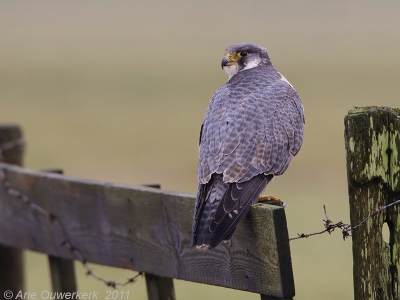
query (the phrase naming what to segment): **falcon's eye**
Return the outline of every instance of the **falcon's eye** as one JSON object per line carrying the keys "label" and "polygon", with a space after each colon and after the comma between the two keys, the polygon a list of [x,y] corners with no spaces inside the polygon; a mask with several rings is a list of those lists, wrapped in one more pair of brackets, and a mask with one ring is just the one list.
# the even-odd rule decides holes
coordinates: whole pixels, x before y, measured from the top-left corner
{"label": "falcon's eye", "polygon": [[247,56],[248,55],[248,51],[242,51],[241,53],[240,51],[240,56],[243,57]]}

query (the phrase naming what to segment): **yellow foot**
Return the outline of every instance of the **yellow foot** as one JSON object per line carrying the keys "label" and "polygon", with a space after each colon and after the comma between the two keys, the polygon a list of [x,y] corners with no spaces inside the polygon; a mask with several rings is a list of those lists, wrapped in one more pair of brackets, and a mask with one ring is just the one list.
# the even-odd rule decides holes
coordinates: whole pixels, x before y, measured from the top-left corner
{"label": "yellow foot", "polygon": [[282,202],[281,198],[276,197],[276,196],[271,195],[267,195],[265,196],[259,196],[258,198],[258,202],[271,201],[280,201]]}
{"label": "yellow foot", "polygon": [[284,206],[284,203],[281,198],[276,197],[271,195],[266,195],[268,196],[259,196],[258,198],[258,202],[265,202],[267,204],[275,205],[280,206]]}

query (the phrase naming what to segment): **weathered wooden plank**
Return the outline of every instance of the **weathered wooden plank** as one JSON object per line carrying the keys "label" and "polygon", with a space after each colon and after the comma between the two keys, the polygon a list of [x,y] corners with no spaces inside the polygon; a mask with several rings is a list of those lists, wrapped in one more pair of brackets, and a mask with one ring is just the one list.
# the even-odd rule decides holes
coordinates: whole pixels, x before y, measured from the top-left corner
{"label": "weathered wooden plank", "polygon": [[[383,107],[367,107],[352,109],[345,118],[345,137],[349,194],[350,214],[351,224],[358,224],[373,211],[380,207],[391,203],[400,198],[400,122],[399,118],[400,110]],[[355,299],[399,299],[400,295],[398,271],[400,267],[400,221],[399,216],[400,210],[398,206],[394,206],[375,216],[354,232],[352,238],[354,267],[353,267]],[[384,241],[382,235],[382,227],[386,221],[391,231],[389,244]]]}
{"label": "weathered wooden plank", "polygon": [[209,251],[200,251],[189,247],[194,201],[194,196],[180,193],[163,191],[147,187],[121,185],[74,178],[61,175],[36,172],[8,165],[1,165],[13,187],[28,196],[33,202],[50,211],[64,224],[64,229],[46,215],[36,211],[32,211],[31,207],[0,189],[0,243],[5,243],[11,246],[30,249],[65,258],[75,259],[74,253],[62,246],[64,235],[79,250],[87,261],[135,270],[160,276],[210,284],[281,297],[290,297],[294,295],[294,286],[285,213],[283,208],[262,204],[254,205],[247,217],[238,228],[232,241]]}
{"label": "weathered wooden plank", "polygon": [[[5,291],[10,291],[15,295],[24,288],[23,265],[23,254],[21,249],[16,248],[3,245],[0,245],[0,295],[4,295]],[[23,151],[22,132],[19,126],[15,125],[0,125],[0,162],[2,161],[11,164],[22,165],[23,161]],[[0,180],[0,185],[3,186],[3,184]],[[15,141],[20,141],[17,143],[12,143]]]}

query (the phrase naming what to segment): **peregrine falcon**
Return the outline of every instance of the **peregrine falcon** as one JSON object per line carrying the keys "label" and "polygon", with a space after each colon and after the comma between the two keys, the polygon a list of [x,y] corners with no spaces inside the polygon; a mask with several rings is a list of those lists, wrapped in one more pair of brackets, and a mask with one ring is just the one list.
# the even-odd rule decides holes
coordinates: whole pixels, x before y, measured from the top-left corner
{"label": "peregrine falcon", "polygon": [[228,82],[216,90],[210,102],[203,121],[200,132],[198,174],[199,185],[196,199],[191,241],[191,247],[195,246],[200,249],[210,249],[216,247],[220,242],[230,240],[238,224],[248,213],[251,205],[257,203],[260,194],[273,177],[284,173],[293,157],[299,152],[303,141],[304,111],[300,97],[291,84],[272,65],[266,49],[253,44],[243,43],[229,46],[226,50],[221,65],[229,76]]}

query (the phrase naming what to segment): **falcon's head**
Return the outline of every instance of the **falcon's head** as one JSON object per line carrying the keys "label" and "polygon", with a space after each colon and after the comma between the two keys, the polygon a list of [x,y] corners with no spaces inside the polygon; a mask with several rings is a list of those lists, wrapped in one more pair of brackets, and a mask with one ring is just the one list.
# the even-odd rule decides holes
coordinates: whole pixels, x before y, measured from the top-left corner
{"label": "falcon's head", "polygon": [[244,43],[229,46],[225,51],[225,55],[221,63],[222,68],[226,71],[230,78],[235,75],[239,72],[248,69],[261,65],[272,65],[270,61],[269,57],[265,48],[252,44]]}

